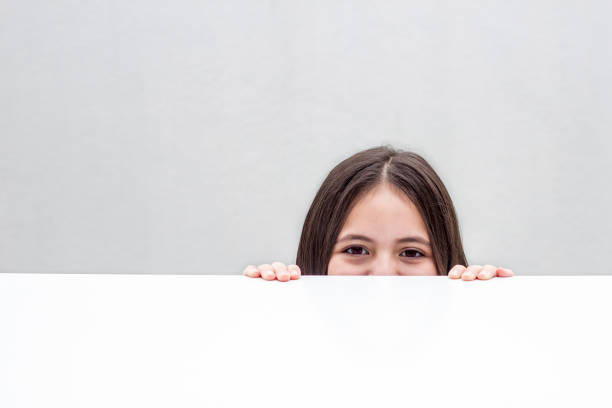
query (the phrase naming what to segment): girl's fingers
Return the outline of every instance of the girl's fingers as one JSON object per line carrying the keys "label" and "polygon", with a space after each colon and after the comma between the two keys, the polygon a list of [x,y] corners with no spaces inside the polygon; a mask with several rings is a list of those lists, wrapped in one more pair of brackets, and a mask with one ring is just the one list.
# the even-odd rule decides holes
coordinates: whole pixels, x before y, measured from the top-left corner
{"label": "girl's fingers", "polygon": [[498,277],[510,277],[515,275],[511,269],[503,268],[497,268],[496,272]]}
{"label": "girl's fingers", "polygon": [[454,267],[449,271],[448,276],[452,279],[456,279],[461,278],[461,276],[467,269],[465,266],[461,265],[457,264],[459,265],[452,266]]}
{"label": "girl's fingers", "polygon": [[266,280],[273,280],[277,279],[280,281],[287,281],[297,279],[301,276],[301,269],[296,265],[291,265],[287,266],[281,262],[274,262],[271,264],[262,264],[257,266],[249,265],[244,269],[243,274],[249,277],[258,278],[260,277]]}
{"label": "girl's fingers", "polygon": [[285,282],[290,280],[290,273],[287,269],[287,267],[284,263],[278,262],[274,262],[273,261],[272,266],[274,269],[276,276],[276,278],[280,281],[281,281]]}
{"label": "girl's fingers", "polygon": [[255,266],[253,265],[248,265],[243,272],[244,275],[249,277],[256,278],[261,277],[259,269]]}
{"label": "girl's fingers", "polygon": [[260,271],[261,277],[265,280],[274,280],[276,277],[273,266],[269,264],[262,264],[257,267]]}
{"label": "girl's fingers", "polygon": [[468,266],[466,271],[461,275],[461,278],[465,281],[472,280],[476,279],[476,278],[482,269],[483,267],[480,265],[472,265]]}
{"label": "girl's fingers", "polygon": [[288,265],[287,268],[289,270],[291,278],[291,280],[299,279],[301,275],[301,272],[300,267],[294,264],[290,264],[292,265]]}
{"label": "girl's fingers", "polygon": [[487,280],[492,278],[496,276],[497,267],[488,264],[483,266],[479,273],[477,274],[477,278],[481,280]]}
{"label": "girl's fingers", "polygon": [[[299,279],[301,275],[301,270],[297,264],[286,265],[280,262],[274,262],[271,264],[262,264],[258,266],[249,265],[243,270],[243,275],[254,278],[262,278],[266,280],[272,280],[277,279],[280,281],[286,281]],[[462,279],[466,281],[478,279],[481,280],[487,280],[496,276],[501,277],[510,277],[515,275],[512,270],[505,268],[498,268],[492,265],[471,265],[467,267],[460,265],[455,265],[448,273],[449,278],[454,279]]]}

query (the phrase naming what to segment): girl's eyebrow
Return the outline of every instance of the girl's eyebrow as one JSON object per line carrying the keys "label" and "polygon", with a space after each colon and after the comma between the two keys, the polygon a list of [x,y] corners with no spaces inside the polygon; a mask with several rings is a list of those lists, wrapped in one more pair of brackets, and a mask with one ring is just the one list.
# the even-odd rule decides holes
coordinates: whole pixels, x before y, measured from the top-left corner
{"label": "girl's eyebrow", "polygon": [[[420,243],[427,246],[430,246],[430,243],[425,239],[419,236],[406,236],[395,241],[398,243],[409,243],[413,242]],[[368,242],[374,242],[372,239],[366,236],[357,234],[348,234],[336,242],[339,242],[356,239],[354,240],[362,240]]]}

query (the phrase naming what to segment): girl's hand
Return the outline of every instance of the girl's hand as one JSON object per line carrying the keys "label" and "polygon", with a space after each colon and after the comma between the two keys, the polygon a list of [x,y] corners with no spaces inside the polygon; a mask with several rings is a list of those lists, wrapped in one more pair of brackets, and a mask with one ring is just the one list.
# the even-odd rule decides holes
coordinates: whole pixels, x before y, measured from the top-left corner
{"label": "girl's hand", "polygon": [[301,275],[301,271],[299,267],[293,264],[289,265],[279,262],[274,262],[271,264],[263,264],[258,266],[248,265],[242,274],[249,277],[258,278],[260,277],[266,280],[272,280],[277,279],[280,281],[286,281],[298,279]]}
{"label": "girl's hand", "polygon": [[512,270],[505,268],[499,268],[492,265],[471,265],[466,268],[464,265],[455,265],[448,273],[449,278],[453,279],[457,279],[461,278],[466,281],[478,279],[483,280],[487,280],[497,276],[498,277],[510,277],[514,275]]}

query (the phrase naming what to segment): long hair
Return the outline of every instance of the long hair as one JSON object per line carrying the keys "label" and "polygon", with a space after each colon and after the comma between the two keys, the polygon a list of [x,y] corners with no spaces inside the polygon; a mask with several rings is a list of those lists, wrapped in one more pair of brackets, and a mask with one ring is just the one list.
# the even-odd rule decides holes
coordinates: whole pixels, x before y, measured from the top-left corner
{"label": "long hair", "polygon": [[334,245],[350,211],[360,197],[381,183],[389,183],[397,187],[408,196],[418,209],[427,229],[431,243],[434,261],[438,275],[447,275],[450,268],[456,264],[467,265],[455,210],[450,197],[442,181],[427,161],[417,154],[387,146],[380,146],[361,151],[346,159],[333,168],[321,185],[310,207],[304,222],[295,263],[301,268],[303,275],[327,275],[327,269]]}

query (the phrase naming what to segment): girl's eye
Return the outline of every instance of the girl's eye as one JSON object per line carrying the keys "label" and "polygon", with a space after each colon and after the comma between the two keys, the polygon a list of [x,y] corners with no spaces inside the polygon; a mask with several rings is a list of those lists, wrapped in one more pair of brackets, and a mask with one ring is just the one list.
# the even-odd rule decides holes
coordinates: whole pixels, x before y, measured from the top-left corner
{"label": "girl's eye", "polygon": [[[367,255],[367,250],[366,252],[365,248],[357,246],[353,246],[353,247],[346,248],[343,252],[347,253],[351,255]],[[361,253],[361,250],[365,251],[365,253]]]}
{"label": "girl's eye", "polygon": [[407,250],[405,250],[401,253],[405,253],[409,254],[405,257],[410,257],[412,258],[417,257],[421,257],[425,255],[419,251],[411,249]]}

